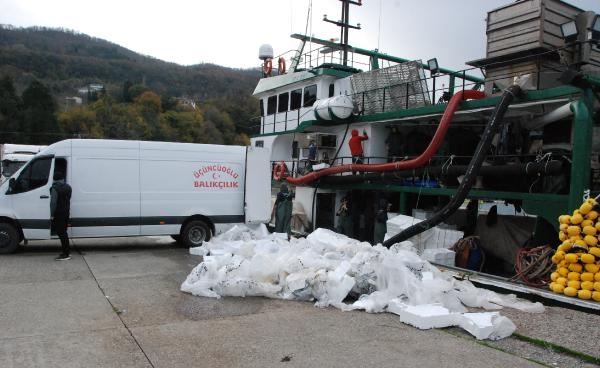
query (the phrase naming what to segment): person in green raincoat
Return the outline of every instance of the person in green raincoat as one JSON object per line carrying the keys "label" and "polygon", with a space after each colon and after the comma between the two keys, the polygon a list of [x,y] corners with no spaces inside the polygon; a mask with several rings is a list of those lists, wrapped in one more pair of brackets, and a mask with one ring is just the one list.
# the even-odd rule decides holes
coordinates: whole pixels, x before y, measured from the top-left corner
{"label": "person in green raincoat", "polygon": [[379,200],[378,205],[377,211],[375,216],[374,231],[374,244],[383,243],[385,235],[387,231],[388,207],[388,201],[383,198]]}
{"label": "person in green raincoat", "polygon": [[336,231],[349,237],[353,237],[353,224],[350,212],[350,205],[348,196],[344,196],[341,201],[340,206],[336,214],[339,217],[338,224]]}
{"label": "person in green raincoat", "polygon": [[294,193],[290,191],[285,183],[281,185],[280,190],[277,195],[274,207],[275,207],[275,232],[282,233],[286,233],[290,236],[291,230],[291,220],[292,214]]}

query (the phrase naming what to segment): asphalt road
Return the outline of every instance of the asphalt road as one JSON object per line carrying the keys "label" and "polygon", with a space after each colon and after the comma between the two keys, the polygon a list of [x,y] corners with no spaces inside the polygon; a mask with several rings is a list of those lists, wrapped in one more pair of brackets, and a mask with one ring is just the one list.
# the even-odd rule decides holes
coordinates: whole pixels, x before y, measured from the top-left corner
{"label": "asphalt road", "polygon": [[596,367],[600,359],[600,316],[558,307],[547,307],[546,313],[534,315],[510,310],[501,311],[517,324],[517,334],[496,342],[478,341],[460,329],[419,330],[400,322],[396,315],[359,312],[343,312],[333,308],[320,309],[307,302],[295,302],[257,298],[227,298],[217,299],[194,297],[179,290],[182,281],[202,259],[177,246],[169,238],[142,237],[127,239],[97,239],[75,240],[71,261],[53,261],[60,248],[57,241],[31,243],[17,254],[0,256],[0,368],[53,367],[379,367],[564,367]]}

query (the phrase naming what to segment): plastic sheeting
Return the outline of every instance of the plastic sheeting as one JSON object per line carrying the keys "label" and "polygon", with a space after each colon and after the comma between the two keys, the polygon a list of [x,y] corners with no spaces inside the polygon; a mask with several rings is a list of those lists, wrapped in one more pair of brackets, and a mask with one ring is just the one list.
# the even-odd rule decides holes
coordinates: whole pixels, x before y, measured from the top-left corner
{"label": "plastic sheeting", "polygon": [[[442,307],[448,311],[447,317],[436,315],[437,320],[445,318],[448,325],[461,325],[478,338],[501,338],[511,335],[515,328],[511,321],[496,314],[487,318],[485,328],[478,328],[478,323],[466,321],[467,307],[475,307],[493,310],[509,307],[530,312],[542,312],[545,308],[540,304],[518,299],[513,295],[503,295],[487,290],[477,288],[468,281],[455,279],[419,257],[409,241],[397,244],[388,249],[380,245],[374,246],[325,229],[318,229],[305,238],[293,238],[288,241],[286,234],[269,233],[265,226],[253,229],[243,226],[237,226],[206,243],[201,247],[190,249],[190,253],[203,256],[203,261],[193,269],[181,286],[181,290],[199,296],[218,298],[222,296],[261,296],[280,299],[312,301],[319,307],[333,306],[342,310],[352,310],[361,309],[371,313],[388,312],[399,314],[405,310],[420,321],[429,317],[406,309],[428,310],[431,306]],[[431,328],[427,322],[415,324],[420,328]],[[345,303],[349,296],[353,297],[353,303]]]}

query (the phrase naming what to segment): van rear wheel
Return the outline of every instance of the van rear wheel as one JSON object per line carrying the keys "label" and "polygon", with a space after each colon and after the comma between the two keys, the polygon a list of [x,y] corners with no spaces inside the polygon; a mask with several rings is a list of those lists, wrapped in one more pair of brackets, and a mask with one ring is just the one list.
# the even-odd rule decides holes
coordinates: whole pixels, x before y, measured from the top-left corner
{"label": "van rear wheel", "polygon": [[15,252],[18,246],[19,242],[19,238],[17,230],[11,224],[5,223],[0,223],[0,254],[6,254]]}
{"label": "van rear wheel", "polygon": [[185,246],[190,247],[196,247],[201,246],[204,241],[210,240],[212,234],[209,226],[204,222],[200,220],[192,220],[185,226],[181,235],[181,241]]}

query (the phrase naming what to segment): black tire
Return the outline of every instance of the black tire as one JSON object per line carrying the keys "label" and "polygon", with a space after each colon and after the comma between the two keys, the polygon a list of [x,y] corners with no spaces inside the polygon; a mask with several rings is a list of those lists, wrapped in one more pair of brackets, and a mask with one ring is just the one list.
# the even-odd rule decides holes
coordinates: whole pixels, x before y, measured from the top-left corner
{"label": "black tire", "polygon": [[180,242],[184,245],[188,247],[197,247],[202,245],[204,241],[208,241],[212,237],[212,233],[210,227],[204,222],[200,220],[193,220],[186,224],[181,234]]}
{"label": "black tire", "polygon": [[18,232],[13,225],[6,223],[0,223],[0,254],[5,254],[14,253],[18,247],[20,241]]}
{"label": "black tire", "polygon": [[179,235],[170,235],[172,239],[176,241],[176,242],[180,242],[181,238],[181,236]]}

